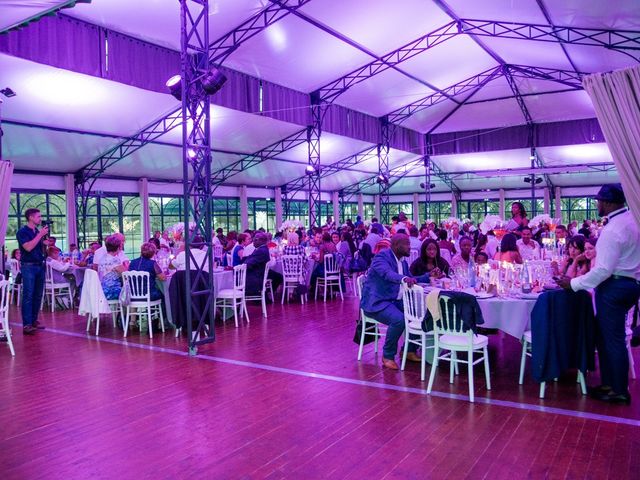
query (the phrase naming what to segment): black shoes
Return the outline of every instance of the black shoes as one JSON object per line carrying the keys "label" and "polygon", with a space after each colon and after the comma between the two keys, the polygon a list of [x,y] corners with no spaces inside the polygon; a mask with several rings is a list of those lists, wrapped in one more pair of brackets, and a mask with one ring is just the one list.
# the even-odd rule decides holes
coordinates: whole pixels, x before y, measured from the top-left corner
{"label": "black shoes", "polygon": [[26,335],[33,335],[36,333],[37,329],[31,325],[28,325],[23,328],[23,334]]}
{"label": "black shoes", "polygon": [[624,404],[629,405],[631,402],[631,397],[628,392],[620,394],[613,392],[611,388],[606,386],[597,386],[599,387],[588,388],[588,393],[590,397],[604,402],[615,404]]}
{"label": "black shoes", "polygon": [[41,322],[38,321],[36,321],[33,323],[33,327],[40,330],[45,329],[45,326],[39,323]]}

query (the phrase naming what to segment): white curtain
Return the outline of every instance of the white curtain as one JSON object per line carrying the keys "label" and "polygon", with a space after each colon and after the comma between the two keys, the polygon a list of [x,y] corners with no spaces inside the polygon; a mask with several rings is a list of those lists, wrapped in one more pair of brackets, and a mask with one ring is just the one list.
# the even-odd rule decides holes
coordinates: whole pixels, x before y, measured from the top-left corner
{"label": "white curtain", "polygon": [[637,222],[640,224],[640,67],[634,67],[610,73],[600,73],[587,76],[583,80],[583,86],[591,98],[608,146],[618,171],[628,204]]}
{"label": "white curtain", "polygon": [[14,169],[13,164],[7,161],[0,161],[0,246],[4,246],[6,233],[8,222],[8,218],[13,170]]}
{"label": "white curtain", "polygon": [[64,178],[66,203],[66,223],[67,245],[73,243],[77,244],[77,219],[75,195],[75,183],[73,174],[66,174]]}
{"label": "white curtain", "polygon": [[152,236],[151,230],[149,210],[149,203],[148,180],[147,178],[141,178],[138,182],[141,207],[142,238],[142,241],[145,242]]}

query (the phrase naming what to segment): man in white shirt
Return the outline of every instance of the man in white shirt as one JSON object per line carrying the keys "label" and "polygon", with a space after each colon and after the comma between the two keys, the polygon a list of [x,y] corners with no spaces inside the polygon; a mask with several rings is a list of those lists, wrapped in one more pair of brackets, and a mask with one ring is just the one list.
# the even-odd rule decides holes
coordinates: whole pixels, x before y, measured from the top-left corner
{"label": "man in white shirt", "polygon": [[421,245],[422,247],[422,242],[418,237],[419,232],[416,226],[412,226],[409,230],[409,234],[410,246],[411,250],[415,250],[420,251]]}
{"label": "man in white shirt", "polygon": [[516,244],[523,260],[538,260],[540,257],[540,247],[538,243],[532,239],[532,232],[529,226],[523,228],[521,232],[522,238],[517,240]]}
{"label": "man in white shirt", "polygon": [[[194,258],[198,265],[205,271],[209,271],[209,267],[207,257],[207,251],[203,250],[204,240],[201,236],[195,236],[191,245],[190,269],[193,270],[197,267],[194,264]],[[185,270],[186,268],[187,254],[185,250],[179,252],[171,263],[172,267],[177,270]]]}
{"label": "man in white shirt", "polygon": [[637,303],[640,295],[640,229],[632,215],[625,206],[625,197],[620,184],[603,185],[597,195],[599,216],[608,216],[609,223],[603,228],[597,243],[595,264],[587,274],[571,279],[563,277],[556,283],[565,288],[570,288],[575,291],[595,288],[596,305],[598,332],[596,340],[602,384],[590,391],[590,395],[597,399],[612,403],[630,403],[630,396],[628,390],[628,374],[629,364],[626,343],[625,320],[629,309]]}

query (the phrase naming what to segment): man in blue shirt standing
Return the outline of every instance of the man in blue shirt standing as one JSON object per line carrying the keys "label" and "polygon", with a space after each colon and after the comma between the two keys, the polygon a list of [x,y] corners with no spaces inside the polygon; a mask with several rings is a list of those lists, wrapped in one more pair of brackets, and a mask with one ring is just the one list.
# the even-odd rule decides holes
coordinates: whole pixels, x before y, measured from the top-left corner
{"label": "man in blue shirt standing", "polygon": [[23,334],[32,335],[38,330],[45,327],[40,325],[37,319],[41,304],[45,281],[45,252],[44,238],[49,232],[47,225],[38,231],[37,227],[41,222],[41,212],[37,209],[28,209],[24,212],[28,224],[19,229],[16,235],[21,254],[21,265],[23,297],[21,308],[23,323]]}

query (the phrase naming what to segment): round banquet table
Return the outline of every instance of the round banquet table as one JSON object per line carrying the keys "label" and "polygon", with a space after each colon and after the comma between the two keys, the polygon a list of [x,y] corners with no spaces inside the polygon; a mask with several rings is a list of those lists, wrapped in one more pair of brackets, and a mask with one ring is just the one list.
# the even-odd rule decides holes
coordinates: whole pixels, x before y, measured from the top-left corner
{"label": "round banquet table", "polygon": [[537,299],[525,298],[501,297],[492,297],[488,298],[478,298],[478,303],[483,314],[484,322],[481,327],[498,329],[518,339],[521,339],[525,331],[530,329],[531,319],[531,315]]}

